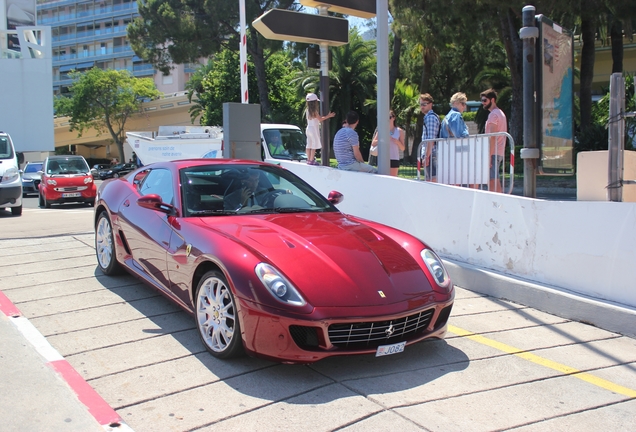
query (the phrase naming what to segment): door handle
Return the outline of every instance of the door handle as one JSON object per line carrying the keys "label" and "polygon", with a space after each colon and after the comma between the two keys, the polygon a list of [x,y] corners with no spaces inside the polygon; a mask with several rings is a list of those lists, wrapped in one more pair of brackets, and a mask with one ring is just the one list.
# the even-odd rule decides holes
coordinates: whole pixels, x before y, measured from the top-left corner
{"label": "door handle", "polygon": [[130,201],[128,200],[126,200],[123,204],[124,207],[129,207],[130,205]]}

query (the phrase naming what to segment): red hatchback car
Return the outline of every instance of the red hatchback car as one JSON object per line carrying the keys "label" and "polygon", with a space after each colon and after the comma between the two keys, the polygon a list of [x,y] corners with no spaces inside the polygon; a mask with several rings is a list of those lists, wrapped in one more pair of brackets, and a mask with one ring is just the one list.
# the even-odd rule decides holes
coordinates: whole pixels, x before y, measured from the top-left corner
{"label": "red hatchback car", "polygon": [[441,261],[432,249],[414,236],[387,226],[341,213],[333,206],[342,200],[342,194],[332,191],[328,200],[294,174],[278,166],[264,163],[223,159],[202,159],[157,163],[138,169],[125,178],[107,180],[100,186],[95,207],[95,242],[98,265],[103,273],[110,275],[126,270],[161,292],[193,316],[203,344],[211,354],[219,358],[231,358],[243,352],[286,363],[309,363],[331,356],[357,354],[387,355],[400,353],[409,345],[430,338],[444,338],[454,299],[454,288]]}
{"label": "red hatchback car", "polygon": [[88,205],[94,205],[96,194],[96,187],[89,167],[83,156],[69,155],[67,156],[49,156],[43,163],[41,183],[38,185],[39,193],[39,206],[48,208],[53,204],[76,202],[85,203]]}

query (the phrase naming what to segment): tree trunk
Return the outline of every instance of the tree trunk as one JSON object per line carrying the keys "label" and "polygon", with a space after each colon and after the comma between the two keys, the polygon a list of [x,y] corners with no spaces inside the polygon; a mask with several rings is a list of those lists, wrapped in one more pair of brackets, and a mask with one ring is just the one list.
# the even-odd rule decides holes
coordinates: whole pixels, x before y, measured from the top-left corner
{"label": "tree trunk", "polygon": [[611,48],[613,64],[612,67],[612,73],[623,73],[623,45],[622,24],[620,20],[615,17],[614,16],[610,31],[611,41]]}
{"label": "tree trunk", "polygon": [[581,16],[581,30],[582,44],[581,55],[580,78],[580,126],[582,131],[588,128],[591,123],[592,97],[592,85],[594,73],[595,51],[595,22],[592,16]]}
{"label": "tree trunk", "polygon": [[271,107],[269,99],[269,92],[266,77],[265,61],[263,51],[259,45],[256,36],[248,39],[249,43],[247,44],[247,48],[254,64],[261,107],[261,115],[262,119],[268,119],[271,114]]}
{"label": "tree trunk", "polygon": [[399,64],[401,52],[402,40],[399,36],[394,36],[393,45],[393,51],[391,57],[391,61],[389,73],[389,100],[391,101],[393,98],[396,80],[398,79],[399,75]]}
{"label": "tree trunk", "polygon": [[514,12],[510,7],[505,10],[500,10],[498,14],[501,35],[507,55],[511,76],[512,97],[511,104],[511,110],[509,122],[509,132],[513,139],[516,146],[523,146],[523,42],[519,37],[517,31],[520,26],[517,20]]}
{"label": "tree trunk", "polygon": [[[434,57],[430,49],[425,49],[423,56],[423,68],[420,85],[420,94],[429,92],[430,80],[433,62],[434,62]],[[409,160],[413,163],[418,159],[417,149],[421,140],[423,129],[423,115],[420,110],[417,116],[416,126],[414,136],[414,144],[411,149]]]}

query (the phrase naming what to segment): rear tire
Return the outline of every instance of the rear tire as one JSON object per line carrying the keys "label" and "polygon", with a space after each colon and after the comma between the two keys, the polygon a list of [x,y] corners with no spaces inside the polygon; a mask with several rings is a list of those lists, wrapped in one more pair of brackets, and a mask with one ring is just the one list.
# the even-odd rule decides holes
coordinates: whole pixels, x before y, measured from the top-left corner
{"label": "rear tire", "polygon": [[11,210],[12,216],[20,216],[22,213],[22,205],[18,207],[11,207]]}
{"label": "rear tire", "polygon": [[99,215],[95,230],[95,248],[98,265],[101,271],[106,275],[115,275],[123,273],[123,268],[116,258],[116,252],[113,232],[110,220],[106,212],[104,211]]}
{"label": "rear tire", "polygon": [[226,359],[236,357],[244,353],[241,332],[235,300],[224,275],[218,271],[208,271],[201,279],[196,290],[195,303],[195,318],[200,337],[207,350],[214,356],[220,359]]}

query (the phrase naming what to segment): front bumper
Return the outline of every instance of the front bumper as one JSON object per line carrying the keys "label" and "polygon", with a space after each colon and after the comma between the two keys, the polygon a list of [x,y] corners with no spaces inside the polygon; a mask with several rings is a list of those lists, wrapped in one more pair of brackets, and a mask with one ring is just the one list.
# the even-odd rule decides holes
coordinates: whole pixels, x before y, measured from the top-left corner
{"label": "front bumper", "polygon": [[16,185],[6,186],[0,186],[0,207],[18,207],[22,205],[22,187],[21,182]]}
{"label": "front bumper", "polygon": [[26,194],[38,194],[39,190],[38,186],[40,182],[40,180],[36,180],[32,181],[23,181],[22,183],[23,193]]}
{"label": "front bumper", "polygon": [[[446,335],[447,323],[453,304],[453,295],[448,301],[439,303],[430,303],[418,308],[395,313],[379,315],[367,314],[363,317],[332,318],[311,320],[288,317],[265,311],[260,305],[238,298],[244,346],[247,352],[253,355],[271,360],[287,363],[310,363],[333,356],[375,353],[378,346],[392,344],[405,341],[407,346],[430,338],[442,338]],[[323,315],[320,311],[314,311],[310,316]]]}
{"label": "front bumper", "polygon": [[70,190],[72,188],[65,188],[69,190],[62,191],[58,191],[49,187],[44,190],[44,195],[48,203],[65,203],[78,202],[93,203],[96,197],[96,188],[93,182],[86,189],[80,190]]}

